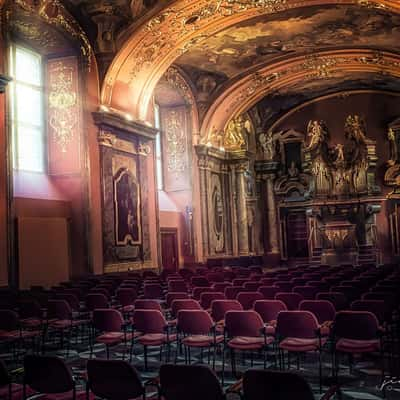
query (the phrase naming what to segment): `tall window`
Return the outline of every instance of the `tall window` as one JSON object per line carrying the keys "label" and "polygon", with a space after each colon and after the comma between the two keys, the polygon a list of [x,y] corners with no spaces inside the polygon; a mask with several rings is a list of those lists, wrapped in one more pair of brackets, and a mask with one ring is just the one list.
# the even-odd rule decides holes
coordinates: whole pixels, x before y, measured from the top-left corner
{"label": "tall window", "polygon": [[[157,184],[157,189],[159,190],[163,190],[163,177],[162,158],[161,137],[161,133],[158,133],[156,137],[156,162]],[[159,107],[156,103],[154,107],[155,124],[155,128],[159,130],[161,129],[161,122],[160,109]]]}
{"label": "tall window", "polygon": [[45,168],[44,135],[43,100],[43,96],[44,90],[43,86],[42,61],[40,55],[34,52],[19,46],[15,45],[10,48],[10,74],[13,79],[11,86],[11,115],[13,146],[13,165],[15,169],[37,172],[44,172]]}

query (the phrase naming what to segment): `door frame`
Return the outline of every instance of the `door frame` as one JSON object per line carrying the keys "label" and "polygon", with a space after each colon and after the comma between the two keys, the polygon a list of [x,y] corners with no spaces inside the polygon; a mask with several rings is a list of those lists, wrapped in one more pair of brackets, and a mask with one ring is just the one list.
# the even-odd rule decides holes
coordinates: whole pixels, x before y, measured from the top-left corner
{"label": "door frame", "polygon": [[179,249],[178,232],[178,228],[160,228],[160,243],[161,263],[161,270],[164,270],[162,248],[163,248],[162,243],[162,238],[163,234],[173,234],[175,238],[174,242],[175,246],[175,252],[176,256],[175,265],[174,271],[178,271],[179,267]]}

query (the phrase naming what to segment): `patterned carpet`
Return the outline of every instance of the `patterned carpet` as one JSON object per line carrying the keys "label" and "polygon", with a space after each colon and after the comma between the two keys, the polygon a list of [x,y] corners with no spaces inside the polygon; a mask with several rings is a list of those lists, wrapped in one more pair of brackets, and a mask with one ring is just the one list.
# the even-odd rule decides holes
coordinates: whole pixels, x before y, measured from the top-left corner
{"label": "patterned carpet", "polygon": [[[353,366],[350,373],[347,356],[342,358],[339,365],[339,382],[341,386],[341,398],[345,400],[356,399],[374,400],[384,398],[384,393],[380,390],[381,382],[381,361],[378,354],[368,358],[364,357],[353,360]],[[84,370],[86,361],[90,358],[89,336],[86,332],[79,337],[73,336],[70,342],[70,349],[67,357],[67,351],[60,349],[60,338],[54,333],[49,334],[44,347],[45,353],[59,356],[65,358],[72,369],[75,376],[80,376]],[[161,352],[158,348],[148,349],[148,371],[144,370],[144,358],[143,349],[139,344],[135,344],[132,364],[139,370],[143,380],[157,376],[160,364],[166,362],[167,350],[165,347]],[[291,355],[291,370],[296,371],[305,377],[314,390],[317,400],[321,395],[319,391],[318,366],[318,357],[315,353],[301,356],[299,366],[295,355]],[[387,372],[386,376],[398,377],[398,366],[396,366],[398,359],[398,353],[392,344],[386,347],[385,368]],[[322,356],[323,374],[323,394],[334,383],[331,377],[331,356],[328,347]],[[22,365],[23,351],[19,352],[17,361],[13,360],[13,353],[3,345],[1,349],[1,357],[11,369],[17,368]],[[239,353],[236,358],[238,375],[245,370],[252,367],[249,353],[242,357]],[[400,384],[396,382],[387,386],[386,399],[400,399]],[[232,376],[229,357],[226,358],[224,386],[227,388],[237,380]],[[175,362],[175,356],[180,364],[185,364],[184,352],[179,351],[176,355],[177,347],[174,343],[171,347],[171,362]],[[101,358],[106,358],[105,346],[101,344],[94,344],[92,357]],[[124,344],[111,348],[111,358],[120,359],[124,358]],[[267,368],[277,368],[274,352],[272,348],[268,352],[267,361]],[[253,368],[263,368],[263,357],[259,354],[254,354]],[[191,351],[191,363],[201,363],[200,351]],[[222,367],[220,350],[217,355],[216,366],[216,373],[220,378]],[[207,363],[207,353],[204,351],[203,362]],[[125,355],[125,359],[129,359],[129,348]],[[230,394],[229,399],[236,397]]]}

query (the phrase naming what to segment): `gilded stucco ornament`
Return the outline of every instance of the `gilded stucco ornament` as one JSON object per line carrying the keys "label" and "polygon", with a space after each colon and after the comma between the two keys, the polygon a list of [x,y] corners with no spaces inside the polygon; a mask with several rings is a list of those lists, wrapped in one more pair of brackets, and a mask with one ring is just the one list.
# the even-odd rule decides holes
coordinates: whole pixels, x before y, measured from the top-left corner
{"label": "gilded stucco ornament", "polygon": [[14,0],[15,4],[25,11],[31,14],[38,14],[40,18],[48,24],[64,31],[69,34],[73,38],[79,40],[81,52],[85,59],[89,68],[91,64],[92,49],[89,41],[85,33],[80,26],[68,12],[62,3],[58,0],[40,0],[34,3],[33,5],[25,0]]}

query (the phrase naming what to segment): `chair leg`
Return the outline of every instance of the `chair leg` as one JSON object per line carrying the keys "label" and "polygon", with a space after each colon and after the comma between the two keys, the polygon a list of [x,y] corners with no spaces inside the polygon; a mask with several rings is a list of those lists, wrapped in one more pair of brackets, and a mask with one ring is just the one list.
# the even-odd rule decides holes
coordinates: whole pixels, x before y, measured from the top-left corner
{"label": "chair leg", "polygon": [[224,380],[225,364],[225,344],[223,344],[222,347],[222,374],[221,378],[222,386],[224,385]]}
{"label": "chair leg", "polygon": [[132,337],[131,342],[129,355],[130,355],[129,361],[130,359],[130,363],[132,363],[133,353],[134,344],[134,340]]}
{"label": "chair leg", "polygon": [[147,346],[144,346],[144,357],[145,369],[147,372],[148,367],[147,356]]}
{"label": "chair leg", "polygon": [[110,346],[106,345],[106,356],[108,360],[109,358],[109,354],[110,356],[109,351],[109,347]]}
{"label": "chair leg", "polygon": [[321,357],[322,355],[320,349],[318,353],[319,357],[319,385],[320,393],[322,393],[322,361]]}
{"label": "chair leg", "polygon": [[233,348],[230,348],[231,362],[232,375],[236,378],[236,367],[235,352]]}

